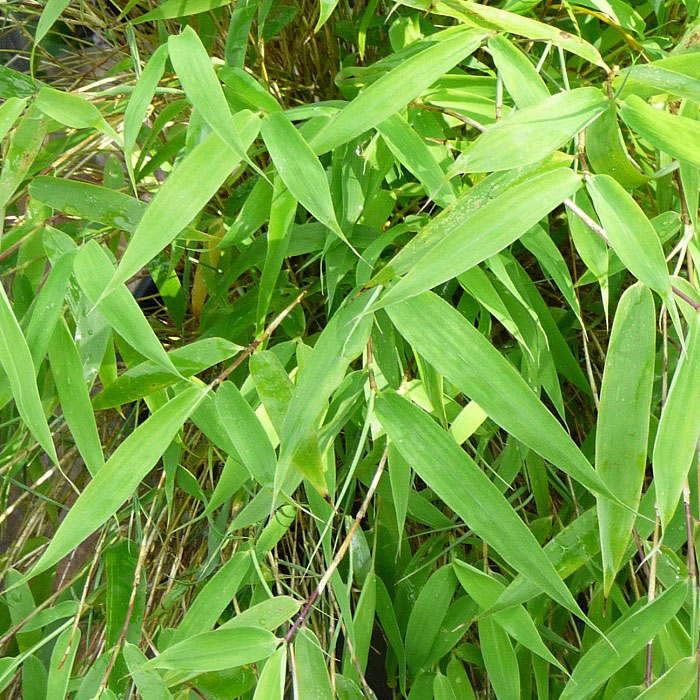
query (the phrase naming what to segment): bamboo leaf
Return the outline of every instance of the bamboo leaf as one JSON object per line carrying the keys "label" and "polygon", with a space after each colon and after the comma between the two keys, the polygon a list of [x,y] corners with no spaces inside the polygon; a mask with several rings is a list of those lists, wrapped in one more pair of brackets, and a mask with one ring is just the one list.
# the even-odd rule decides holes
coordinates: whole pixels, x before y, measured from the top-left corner
{"label": "bamboo leaf", "polygon": [[409,463],[421,479],[480,537],[490,544],[516,569],[559,603],[576,614],[583,616],[578,606],[530,531],[497,488],[478,467],[432,419],[420,409],[394,392],[385,392],[376,401],[376,413],[381,424],[402,455]]}
{"label": "bamboo leaf", "polygon": [[[226,178],[241,160],[215,133],[211,133],[188,154],[160,188],[146,210],[138,225],[113,277],[103,294],[109,294],[143,267],[171,242],[194,218],[216,192]],[[246,149],[258,135],[259,117],[245,110],[235,115],[234,119]]]}
{"label": "bamboo leaf", "polygon": [[522,109],[539,104],[551,96],[544,82],[526,55],[500,34],[488,39],[488,47],[497,68],[503,79],[504,86],[513,99],[518,108]]}
{"label": "bamboo leaf", "polygon": [[263,427],[252,409],[239,390],[232,382],[228,381],[220,386],[216,394],[216,405],[223,424],[240,457],[252,476],[263,486],[271,488],[274,481],[277,461],[274,450]]}
{"label": "bamboo leaf", "polygon": [[677,507],[688,472],[693,462],[700,430],[700,317],[696,311],[688,330],[686,345],[677,365],[665,405],[662,410],[653,450],[653,468],[657,502],[662,525],[667,527]]}
{"label": "bamboo leaf", "polygon": [[673,115],[665,111],[654,108],[648,105],[640,98],[634,95],[625,99],[620,106],[620,116],[629,127],[653,145],[671,156],[691,163],[696,167],[700,167],[700,122],[688,117]]}
{"label": "bamboo leaf", "polygon": [[158,20],[171,19],[197,14],[209,11],[230,3],[232,0],[166,0],[153,10],[131,21],[132,24],[137,24],[145,22],[150,22]]}
{"label": "bamboo leaf", "polygon": [[261,672],[256,688],[253,700],[283,700],[284,696],[287,655],[286,646],[280,646],[267,661]]}
{"label": "bamboo leaf", "polygon": [[262,124],[261,133],[279,175],[293,197],[298,201],[319,221],[329,228],[342,240],[348,242],[338,223],[333,206],[329,184],[324,168],[303,137],[283,112],[276,111],[267,115]]}
{"label": "bamboo leaf", "polygon": [[205,396],[204,390],[198,387],[189,387],[165,404],[134,430],[119,446],[105,464],[85,488],[63,520],[40,558],[26,577],[34,577],[47,570],[69,553],[112,516],[129,497],[156,463],[192,412]]}
{"label": "bamboo leaf", "polygon": [[439,297],[430,292],[389,307],[387,311],[393,323],[410,344],[462,392],[478,403],[491,419],[516,438],[596,493],[616,499],[560,424],[542,403],[514,368],[465,318]]}
{"label": "bamboo leaf", "polygon": [[[655,354],[655,310],[651,292],[638,282],[624,292],[617,309],[607,353],[600,395],[600,402],[596,433],[596,471],[621,501],[633,510],[637,510],[645,473]],[[598,510],[604,578],[604,596],[609,595],[617,572],[620,568],[632,533],[635,515],[601,498],[598,502]]]}
{"label": "bamboo leaf", "polygon": [[671,287],[664,255],[658,236],[653,226],[639,206],[617,181],[607,175],[595,175],[587,182],[587,188],[612,248],[630,272],[647,285],[659,293],[666,302],[671,301]]}
{"label": "bamboo leaf", "polygon": [[632,609],[612,626],[606,633],[607,639],[601,638],[596,641],[575,666],[570,679],[561,695],[560,700],[584,699],[590,697],[617,671],[630,661],[637,652],[641,650],[676,613],[686,598],[688,587],[686,581],[680,581],[660,595],[653,601]]}
{"label": "bamboo leaf", "polygon": [[3,287],[0,284],[0,363],[6,374],[18,412],[34,437],[55,464],[59,462],[44,412],[36,382],[34,366],[31,354]]}
{"label": "bamboo leaf", "polygon": [[550,96],[538,103],[510,114],[489,127],[455,162],[451,172],[467,173],[505,170],[536,163],[566,144],[578,133],[605,111],[607,102],[601,90],[590,87],[583,87]]}
{"label": "bamboo leaf", "polygon": [[87,468],[93,477],[104,464],[104,458],[87,386],[84,379],[82,363],[77,349],[65,322],[61,321],[57,324],[49,343],[49,361],[61,404],[63,415]]}
{"label": "bamboo leaf", "polygon": [[74,263],[75,276],[82,290],[91,303],[95,305],[114,330],[139,353],[175,375],[179,376],[174,366],[134,298],[122,283],[108,296],[104,293],[109,281],[115,273],[108,256],[95,240],[91,240],[79,251]]}
{"label": "bamboo leaf", "polygon": [[426,291],[464,272],[507,247],[536,224],[565,199],[573,194],[580,186],[579,180],[570,169],[560,168],[530,178],[514,186],[481,207],[464,215],[458,201],[430,224],[403,249],[375,279],[382,281],[404,267],[409,259],[415,262],[405,276],[389,289],[374,307],[376,309],[394,304]]}
{"label": "bamboo leaf", "polygon": [[220,629],[195,635],[167,649],[158,656],[146,662],[141,668],[145,670],[158,669],[167,669],[186,672],[196,672],[217,671],[260,661],[270,656],[276,649],[278,641],[269,631],[253,627],[239,627],[231,629]]}
{"label": "bamboo leaf", "polygon": [[368,86],[322,128],[311,141],[310,145],[316,154],[321,154],[347,142],[385,120],[400,110],[419,95],[444,74],[476,50],[487,33],[469,29],[459,28],[440,41],[401,62],[398,66]]}

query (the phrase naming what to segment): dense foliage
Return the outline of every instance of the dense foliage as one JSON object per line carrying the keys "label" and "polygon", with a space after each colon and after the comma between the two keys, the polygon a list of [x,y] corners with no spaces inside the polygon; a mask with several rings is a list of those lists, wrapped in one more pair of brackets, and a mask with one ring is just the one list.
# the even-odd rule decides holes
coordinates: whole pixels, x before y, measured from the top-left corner
{"label": "dense foliage", "polygon": [[0,688],[4,697],[28,700],[358,698],[462,699],[466,698],[698,698],[699,600],[695,546],[700,518],[700,294],[698,220],[700,37],[697,0],[582,0],[576,4],[513,0],[481,4],[467,0],[238,0],[8,1],[2,11],[0,226],[0,575]]}

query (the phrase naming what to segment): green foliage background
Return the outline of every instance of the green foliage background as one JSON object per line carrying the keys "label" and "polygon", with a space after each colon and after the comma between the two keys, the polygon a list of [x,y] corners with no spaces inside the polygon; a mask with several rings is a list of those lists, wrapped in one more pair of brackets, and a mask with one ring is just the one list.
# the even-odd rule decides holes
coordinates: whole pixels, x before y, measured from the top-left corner
{"label": "green foliage background", "polygon": [[1,492],[0,690],[7,699],[309,698],[687,698],[698,697],[698,592],[695,548],[699,510],[700,356],[698,212],[700,43],[697,0],[542,2],[263,0],[132,0],[121,2],[4,2],[4,36],[27,42],[25,73],[12,49],[0,69],[0,210],[0,458]]}

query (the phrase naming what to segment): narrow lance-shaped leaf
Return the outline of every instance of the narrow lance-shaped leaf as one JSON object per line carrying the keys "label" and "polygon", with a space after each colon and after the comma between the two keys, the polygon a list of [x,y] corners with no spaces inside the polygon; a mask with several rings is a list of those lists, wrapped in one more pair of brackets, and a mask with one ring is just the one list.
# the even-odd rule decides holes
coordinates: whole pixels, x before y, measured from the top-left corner
{"label": "narrow lance-shaped leaf", "polygon": [[390,117],[408,104],[445,73],[476,50],[487,33],[471,29],[459,28],[449,37],[408,58],[388,73],[361,91],[359,95],[325,125],[310,142],[315,153],[321,154],[347,142]]}
{"label": "narrow lance-shaped leaf", "polygon": [[112,516],[137,488],[140,482],[155,465],[191,413],[205,396],[205,390],[199,387],[188,387],[158,410],[139,426],[119,446],[106,463],[84,489],[60,525],[41,557],[26,577],[33,577],[47,570],[69,553]]}
{"label": "narrow lance-shaped leaf", "polygon": [[[438,232],[439,240],[418,259],[404,277],[388,290],[374,308],[379,308],[393,304],[430,289],[458,275],[499,252],[519,238],[580,187],[579,178],[569,168],[559,168],[533,177],[508,189],[501,195],[462,218],[456,203],[451,211],[439,224],[439,217],[411,242],[395,259],[398,264],[402,253],[407,257],[411,256],[410,248],[422,248],[422,237],[434,237]],[[387,266],[389,272],[393,272],[392,261]]]}
{"label": "narrow lance-shaped leaf", "polygon": [[478,403],[494,422],[595,493],[617,500],[557,420],[544,405],[515,369],[482,334],[444,300],[432,293],[427,293],[401,303],[390,306],[387,311],[393,323],[410,344],[458,389]]}
{"label": "narrow lance-shaped leaf", "polygon": [[[169,244],[188,225],[211,198],[241,160],[213,131],[186,156],[157,192],[140,221],[113,277],[103,295],[111,293],[117,286],[135,274]],[[260,118],[244,109],[234,117],[246,150],[257,136]]]}
{"label": "narrow lance-shaped leaf", "polygon": [[166,19],[172,19],[202,13],[229,4],[232,0],[165,0],[155,9],[131,21],[132,24],[136,24]]}
{"label": "narrow lance-shaped leaf", "polygon": [[220,629],[195,635],[165,650],[158,656],[148,661],[141,667],[145,670],[156,669],[168,669],[187,672],[197,672],[216,671],[252,663],[269,657],[275,651],[278,641],[268,630],[252,627],[237,627],[239,628]]}
{"label": "narrow lance-shaped leaf", "polygon": [[[297,450],[314,432],[315,424],[324,409],[331,394],[340,384],[350,363],[364,350],[372,325],[372,316],[365,313],[372,300],[372,295],[363,295],[351,301],[334,315],[319,337],[307,361],[288,408],[280,436],[281,448],[275,479],[275,490],[279,491],[286,478],[289,467]],[[324,479],[321,473],[317,481]]]}
{"label": "narrow lance-shaped leaf", "polygon": [[136,301],[127,288],[122,284],[109,296],[105,297],[105,288],[115,272],[107,254],[96,241],[90,240],[79,252],[74,263],[75,275],[82,290],[92,304],[96,304],[98,309],[116,332],[139,353],[176,375],[178,373]]}
{"label": "narrow lance-shaped leaf", "polygon": [[25,113],[11,136],[9,145],[2,163],[2,169],[0,173],[0,208],[5,206],[26,176],[33,162],[40,150],[46,133],[46,120],[36,105],[32,105]]}
{"label": "narrow lance-shaped leaf", "polygon": [[83,376],[83,369],[79,354],[65,322],[61,320],[57,325],[51,337],[49,345],[49,361],[61,404],[62,412],[81,455],[90,473],[94,476],[104,464],[104,459],[99,436],[90,400],[88,389]]}
{"label": "narrow lance-shaped leaf", "polygon": [[[544,644],[531,617],[523,606],[517,606],[506,611],[496,612],[493,616],[494,620],[506,630],[511,637],[550,663],[563,670],[561,665]],[[505,589],[504,585],[494,577],[471,566],[457,559],[454,563],[455,574],[465,590],[477,603],[482,609],[487,610],[493,606]]]}
{"label": "narrow lance-shaped leaf", "polygon": [[667,301],[671,296],[671,287],[664,255],[658,236],[653,226],[639,206],[617,181],[607,175],[595,175],[587,182],[587,188],[612,248],[630,272],[647,285],[656,291]]}
{"label": "narrow lance-shaped leaf", "polygon": [[275,651],[273,655],[267,660],[258,680],[253,698],[253,700],[283,700],[285,687],[285,677],[287,657],[287,648],[283,645]]}
{"label": "narrow lance-shaped leaf", "polygon": [[267,115],[262,124],[261,133],[279,175],[289,191],[315,218],[330,229],[342,240],[348,242],[338,223],[333,206],[329,184],[324,168],[303,137],[283,112],[277,111]]}
{"label": "narrow lance-shaped leaf", "polygon": [[685,347],[678,362],[665,404],[662,410],[653,451],[653,468],[657,502],[662,523],[665,529],[670,522],[678,504],[685,480],[695,455],[700,428],[700,315],[696,312],[688,330]]}
{"label": "narrow lance-shaped leaf", "polygon": [[510,114],[487,129],[474,142],[457,160],[451,169],[453,173],[463,173],[505,170],[537,162],[563,146],[605,110],[607,102],[602,92],[594,87],[583,87],[551,96],[534,105]]}
{"label": "narrow lance-shaped leaf", "polygon": [[24,108],[27,102],[26,98],[11,97],[4,102],[0,107],[0,142],[12,127]]}
{"label": "narrow lance-shaped leaf", "polygon": [[221,385],[216,394],[216,405],[223,424],[237,451],[246,467],[259,484],[266,487],[272,487],[274,481],[277,461],[273,447],[262,425],[252,409],[239,390],[232,382],[228,381]]}
{"label": "narrow lance-shaped leaf", "polygon": [[141,668],[148,659],[138,647],[125,641],[123,648],[123,654],[127,667],[137,689],[144,700],[170,700],[172,697],[162,676],[157,671],[145,671]]}
{"label": "narrow lance-shaped leaf", "polygon": [[12,309],[11,305],[2,285],[0,283],[0,363],[5,370],[18,412],[34,437],[54,462],[58,464],[58,458],[44,412],[35,377],[34,365],[30,351]]}
{"label": "narrow lance-shaped leaf", "polygon": [[478,631],[484,663],[488,678],[496,697],[500,700],[517,700],[521,697],[520,690],[520,678],[517,659],[510,638],[503,628],[491,617],[486,617],[478,620]]}
{"label": "narrow lance-shaped leaf", "polygon": [[695,167],[700,167],[700,122],[689,117],[674,115],[662,110],[653,108],[637,96],[630,96],[623,101],[620,107],[620,115],[625,123],[633,130],[656,147],[673,157],[692,163]]}
{"label": "narrow lance-shaped leaf", "polygon": [[92,128],[102,132],[118,144],[122,146],[122,139],[105,119],[97,107],[80,96],[48,87],[42,87],[36,96],[35,105],[46,115],[62,124],[74,129]]}
{"label": "narrow lance-shaped leaf", "polygon": [[[596,471],[620,499],[633,510],[637,510],[645,473],[652,389],[654,376],[655,340],[655,311],[652,295],[648,288],[638,283],[625,291],[617,308],[607,353],[600,395],[600,402],[596,433]],[[604,578],[604,594],[608,596],[620,567],[632,533],[635,515],[604,499],[598,499],[598,511]]]}
{"label": "narrow lance-shaped leaf", "polygon": [[522,109],[536,105],[548,98],[550,94],[543,80],[530,61],[524,53],[501,35],[497,35],[488,39],[488,46],[506,89],[513,99],[517,107]]}
{"label": "narrow lance-shaped leaf", "polygon": [[407,121],[399,114],[394,114],[388,119],[378,125],[377,129],[393,154],[423,185],[426,195],[442,206],[446,206],[455,200],[455,190],[453,185],[448,182],[444,172],[430,149]]}
{"label": "narrow lance-shaped leaf", "polygon": [[605,174],[615,178],[622,186],[628,189],[632,189],[641,185],[647,180],[646,176],[632,164],[630,157],[626,149],[618,123],[615,104],[610,104],[606,110],[594,121],[587,128],[585,142],[586,152],[590,165],[597,174]]}
{"label": "narrow lance-shaped leaf", "polygon": [[39,176],[32,179],[29,186],[30,195],[40,202],[61,212],[129,232],[134,232],[147,207],[146,203],[126,194],[100,186],[79,181],[49,176]]}
{"label": "narrow lance-shaped leaf", "polygon": [[584,617],[582,612],[531,532],[498,489],[469,457],[440,426],[423,411],[406,399],[393,392],[385,392],[376,400],[375,409],[380,423],[403,456],[419,476],[451,510],[457,513],[474,532],[492,546],[516,569],[559,603],[579,616]]}
{"label": "narrow lance-shaped leaf", "polygon": [[133,166],[131,158],[139,131],[158,84],[163,74],[168,51],[168,44],[162,44],[155,51],[144,68],[131,96],[127,103],[124,115],[124,149],[127,167],[133,178]]}
{"label": "narrow lance-shaped leaf", "polygon": [[238,156],[239,160],[243,160],[262,176],[262,172],[248,156],[246,151],[251,143],[246,143],[245,135],[240,131],[240,126],[232,115],[220,83],[212,66],[210,57],[197,33],[191,26],[187,26],[179,35],[170,36],[168,40],[169,55],[179,79],[187,95],[193,106],[227,146]]}
{"label": "narrow lance-shaped leaf", "polygon": [[615,673],[629,662],[637,652],[641,650],[678,611],[686,598],[688,587],[686,581],[680,581],[664,592],[653,601],[632,610],[615,623],[606,633],[607,639],[601,638],[596,641],[575,666],[570,679],[561,695],[559,700],[582,700],[590,697]]}
{"label": "narrow lance-shaped leaf", "polygon": [[451,10],[448,14],[467,20],[477,26],[492,30],[501,30],[537,41],[548,41],[600,67],[609,72],[609,69],[596,48],[581,38],[573,35],[558,28],[526,17],[497,8],[464,0],[445,0],[437,4],[436,12],[442,12],[446,9]]}

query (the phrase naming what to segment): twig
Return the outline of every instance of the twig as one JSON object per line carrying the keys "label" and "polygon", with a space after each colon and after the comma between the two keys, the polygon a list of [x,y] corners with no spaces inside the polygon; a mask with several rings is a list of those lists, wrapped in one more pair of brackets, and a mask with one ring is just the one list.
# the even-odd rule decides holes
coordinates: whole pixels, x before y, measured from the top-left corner
{"label": "twig", "polygon": [[564,205],[578,217],[607,244],[610,245],[607,235],[604,229],[570,199],[564,199]]}
{"label": "twig", "polygon": [[374,476],[360,508],[344,540],[329,567],[310,596],[305,606],[284,638],[285,642],[290,643],[297,631],[309,615],[313,605],[326,588],[333,574],[343,559],[346,552],[349,547],[354,535],[365,515],[383,472],[387,460],[388,446],[384,451]]}

